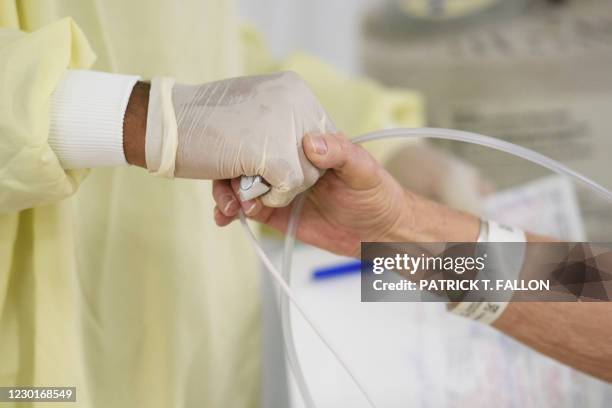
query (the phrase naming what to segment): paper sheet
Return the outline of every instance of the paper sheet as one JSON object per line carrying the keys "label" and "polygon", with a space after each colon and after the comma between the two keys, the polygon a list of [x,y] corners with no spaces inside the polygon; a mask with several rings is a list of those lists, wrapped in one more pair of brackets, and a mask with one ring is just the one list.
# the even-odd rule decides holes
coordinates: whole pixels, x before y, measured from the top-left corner
{"label": "paper sheet", "polygon": [[499,192],[486,199],[484,205],[484,214],[486,218],[522,228],[532,232],[565,240],[582,241],[586,240],[583,222],[572,182],[561,176],[550,176],[516,187]]}

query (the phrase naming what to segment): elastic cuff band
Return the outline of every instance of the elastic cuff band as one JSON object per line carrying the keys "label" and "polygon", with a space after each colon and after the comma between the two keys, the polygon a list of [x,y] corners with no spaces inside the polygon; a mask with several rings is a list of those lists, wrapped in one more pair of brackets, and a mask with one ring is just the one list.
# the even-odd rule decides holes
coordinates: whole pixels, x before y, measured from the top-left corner
{"label": "elastic cuff band", "polygon": [[50,125],[48,142],[64,169],[72,169],[127,165],[123,147],[123,125],[126,108],[134,85],[139,80],[139,76],[114,74],[92,71],[68,70],[64,75],[51,96],[50,111]]}
{"label": "elastic cuff band", "polygon": [[147,118],[147,125],[145,141],[146,162],[147,168],[151,174],[168,178],[173,178],[175,169],[176,155],[178,144],[178,136],[177,123],[172,100],[172,90],[175,82],[174,78],[161,77],[152,79]]}

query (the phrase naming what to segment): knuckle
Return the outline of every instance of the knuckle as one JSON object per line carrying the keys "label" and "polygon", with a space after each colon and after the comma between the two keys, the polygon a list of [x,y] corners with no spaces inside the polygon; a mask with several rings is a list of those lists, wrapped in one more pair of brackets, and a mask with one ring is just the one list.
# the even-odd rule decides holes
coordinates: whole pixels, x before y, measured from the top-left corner
{"label": "knuckle", "polygon": [[322,176],[324,172],[315,167],[308,163],[303,170],[304,175],[302,183],[302,188],[307,189],[314,185],[317,181]]}
{"label": "knuckle", "polygon": [[279,76],[280,82],[282,82],[283,96],[292,100],[316,99],[307,82],[298,74],[292,71],[283,71]]}
{"label": "knuckle", "polygon": [[286,191],[292,191],[301,187],[304,183],[304,177],[302,172],[293,171],[288,174],[286,179],[284,183],[283,183]]}
{"label": "knuckle", "polygon": [[275,193],[270,193],[262,197],[262,201],[265,206],[277,208],[286,206],[293,200],[294,194],[287,192],[282,193],[278,192],[273,192]]}
{"label": "knuckle", "polygon": [[301,85],[305,84],[305,82],[301,76],[295,72],[293,71],[288,70],[286,71],[282,71],[280,74],[280,78],[284,81],[290,84]]}
{"label": "knuckle", "polygon": [[[267,160],[265,168],[265,172],[274,176],[273,179],[284,179],[284,174],[291,172],[291,164],[285,159],[281,157],[272,157]],[[264,178],[266,175],[264,173]]]}
{"label": "knuckle", "polygon": [[[290,191],[302,185],[304,180],[304,175],[298,162],[290,162],[283,158],[273,158],[275,159],[270,159],[267,165],[266,173],[270,174],[274,180],[279,180],[276,187],[278,191]],[[266,176],[264,173],[264,179]]]}

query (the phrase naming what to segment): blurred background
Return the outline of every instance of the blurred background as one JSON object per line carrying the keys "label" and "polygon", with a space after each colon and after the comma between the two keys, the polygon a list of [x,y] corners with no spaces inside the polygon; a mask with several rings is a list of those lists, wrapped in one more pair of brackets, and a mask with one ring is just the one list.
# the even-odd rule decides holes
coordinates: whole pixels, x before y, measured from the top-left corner
{"label": "blurred background", "polygon": [[[612,2],[605,0],[241,0],[240,15],[263,33],[275,57],[283,58],[298,50],[312,53],[344,72],[373,79],[386,86],[416,90],[424,96],[427,125],[474,131],[528,147],[553,158],[612,189]],[[447,314],[440,304],[360,304],[359,273],[325,280],[313,280],[313,271],[347,261],[303,245],[296,249],[293,286],[324,329],[350,358],[351,365],[365,378],[374,397],[386,407],[426,406],[469,407],[604,407],[612,406],[612,386],[558,364],[490,329]],[[432,144],[475,167],[491,184],[493,191],[483,196],[472,210],[485,216],[564,239],[612,242],[612,208],[604,200],[534,164],[485,148],[453,142],[437,142]],[[293,328],[301,361],[316,400],[324,407],[365,406],[357,391],[318,341],[296,316]],[[274,288],[264,280],[265,375],[264,407],[301,406],[282,357]],[[268,248],[280,258],[280,244],[268,239]]]}

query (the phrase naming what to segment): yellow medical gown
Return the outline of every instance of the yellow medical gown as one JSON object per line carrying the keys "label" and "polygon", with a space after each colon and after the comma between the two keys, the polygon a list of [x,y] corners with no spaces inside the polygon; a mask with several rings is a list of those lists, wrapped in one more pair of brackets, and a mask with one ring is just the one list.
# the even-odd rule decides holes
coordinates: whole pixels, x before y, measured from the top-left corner
{"label": "yellow medical gown", "polygon": [[386,91],[374,84],[347,79],[309,56],[297,55],[278,65],[268,59],[258,37],[252,30],[239,30],[232,2],[207,0],[172,1],[80,0],[0,0],[0,121],[0,386],[76,386],[78,403],[54,404],[56,407],[259,407],[260,335],[257,262],[237,225],[222,230],[214,226],[209,182],[155,178],[142,169],[133,167],[64,172],[46,141],[49,124],[49,97],[66,68],[85,68],[142,75],[145,79],[158,75],[174,76],[183,83],[198,83],[246,73],[282,68],[293,69],[307,78],[341,128],[352,134],[388,125],[392,120],[409,126],[420,122],[420,102],[414,94]]}

